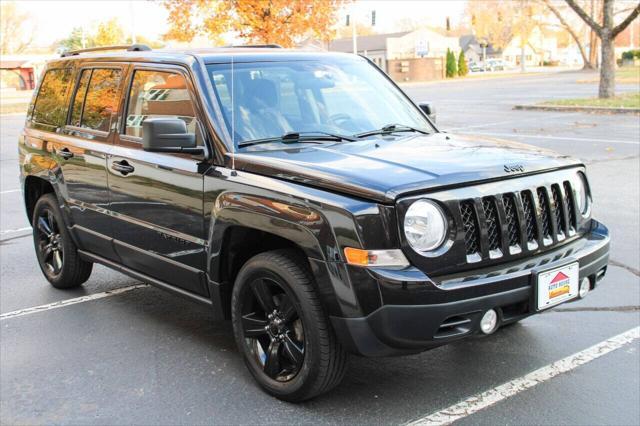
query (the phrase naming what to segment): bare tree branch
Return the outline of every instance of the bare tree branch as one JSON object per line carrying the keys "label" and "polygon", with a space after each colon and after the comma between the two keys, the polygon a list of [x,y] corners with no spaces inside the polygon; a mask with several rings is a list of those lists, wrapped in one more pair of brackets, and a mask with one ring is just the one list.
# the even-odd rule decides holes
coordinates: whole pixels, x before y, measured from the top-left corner
{"label": "bare tree branch", "polygon": [[542,0],[550,11],[554,14],[564,29],[569,32],[569,33],[574,40],[579,50],[584,62],[584,66],[589,68],[593,67],[588,58],[585,50],[579,37],[573,29],[564,18],[559,10],[554,6],[550,0]]}
{"label": "bare tree branch", "polygon": [[640,13],[640,3],[638,3],[638,4],[628,17],[618,25],[613,28],[612,33],[612,37],[614,38],[628,26]]}
{"label": "bare tree branch", "polygon": [[565,0],[568,5],[577,13],[584,22],[588,25],[600,36],[602,32],[603,27],[597,23],[577,4],[575,0]]}

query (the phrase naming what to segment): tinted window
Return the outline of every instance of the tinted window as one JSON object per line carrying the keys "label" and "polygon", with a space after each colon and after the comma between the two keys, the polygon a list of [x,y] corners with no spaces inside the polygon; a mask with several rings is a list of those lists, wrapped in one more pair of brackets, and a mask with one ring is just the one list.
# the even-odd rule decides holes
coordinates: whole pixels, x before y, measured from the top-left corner
{"label": "tinted window", "polygon": [[80,123],[81,127],[108,132],[110,127],[112,113],[117,112],[118,104],[118,89],[121,73],[120,69],[93,69],[89,83],[86,95]]}
{"label": "tinted window", "polygon": [[39,90],[33,112],[33,121],[40,123],[59,126],[64,124],[66,116],[66,93],[71,80],[71,70],[67,69],[53,69],[46,72]]}
{"label": "tinted window", "polygon": [[152,117],[161,117],[178,118],[185,121],[188,133],[196,133],[196,123],[193,105],[187,87],[185,78],[180,74],[176,73],[140,70],[135,72],[130,92],[125,133],[130,136],[142,137],[142,124],[145,119]]}
{"label": "tinted window", "polygon": [[82,71],[82,72],[75,95],[73,103],[71,121],[71,125],[76,126],[80,126],[81,122],[82,107],[85,99],[87,89],[91,75],[92,69],[86,69]]}

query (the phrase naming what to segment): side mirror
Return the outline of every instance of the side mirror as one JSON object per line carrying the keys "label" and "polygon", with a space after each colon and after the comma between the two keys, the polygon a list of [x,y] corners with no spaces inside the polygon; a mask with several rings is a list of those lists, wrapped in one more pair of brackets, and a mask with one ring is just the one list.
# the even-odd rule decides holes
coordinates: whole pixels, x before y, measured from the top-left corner
{"label": "side mirror", "polygon": [[420,102],[418,105],[423,112],[428,116],[430,120],[434,123],[436,122],[436,110],[434,106],[428,102]]}
{"label": "side mirror", "polygon": [[142,143],[144,151],[155,152],[197,154],[204,154],[204,148],[196,146],[196,138],[195,134],[187,132],[186,124],[182,119],[166,118],[154,118],[146,120],[142,123],[143,129],[143,134]]}

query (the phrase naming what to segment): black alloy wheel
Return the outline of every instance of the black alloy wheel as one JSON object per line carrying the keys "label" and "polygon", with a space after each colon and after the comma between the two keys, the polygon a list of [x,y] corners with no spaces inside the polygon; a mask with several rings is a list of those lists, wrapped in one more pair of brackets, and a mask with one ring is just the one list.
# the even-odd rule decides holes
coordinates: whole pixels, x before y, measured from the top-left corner
{"label": "black alloy wheel", "polygon": [[91,274],[93,264],[81,257],[75,244],[67,228],[56,196],[52,193],[47,193],[40,197],[34,207],[34,212],[32,217],[33,237],[39,265],[43,273],[52,286],[61,289],[74,288],[84,283]]}
{"label": "black alloy wheel", "polygon": [[307,400],[331,389],[340,383],[346,369],[347,355],[335,335],[328,316],[317,293],[315,281],[308,262],[303,253],[288,249],[280,249],[256,254],[244,264],[237,275],[232,291],[231,310],[235,340],[249,372],[265,391],[280,399],[292,402]]}
{"label": "black alloy wheel", "polygon": [[56,277],[61,273],[64,263],[64,247],[62,241],[62,237],[60,233],[60,227],[55,218],[52,211],[47,208],[43,208],[39,213],[36,219],[36,235],[38,242],[37,246],[42,262],[47,274]]}
{"label": "black alloy wheel", "polygon": [[257,366],[271,379],[281,382],[285,382],[294,378],[299,372],[304,360],[304,331],[303,324],[290,297],[274,278],[262,277],[254,280],[250,285],[243,298],[241,310],[242,314],[242,329],[248,350]]}

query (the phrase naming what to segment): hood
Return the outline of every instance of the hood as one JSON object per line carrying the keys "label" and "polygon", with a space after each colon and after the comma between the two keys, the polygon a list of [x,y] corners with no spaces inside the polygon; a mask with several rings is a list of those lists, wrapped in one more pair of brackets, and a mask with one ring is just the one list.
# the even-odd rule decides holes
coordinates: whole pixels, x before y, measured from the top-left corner
{"label": "hood", "polygon": [[298,144],[288,149],[264,150],[264,146],[255,146],[259,151],[235,153],[237,169],[302,183],[308,185],[340,192],[385,203],[393,202],[402,195],[444,187],[456,186],[489,180],[502,179],[578,165],[580,162],[554,152],[524,144],[483,137],[437,133],[428,135],[370,138],[361,141],[320,145]]}

